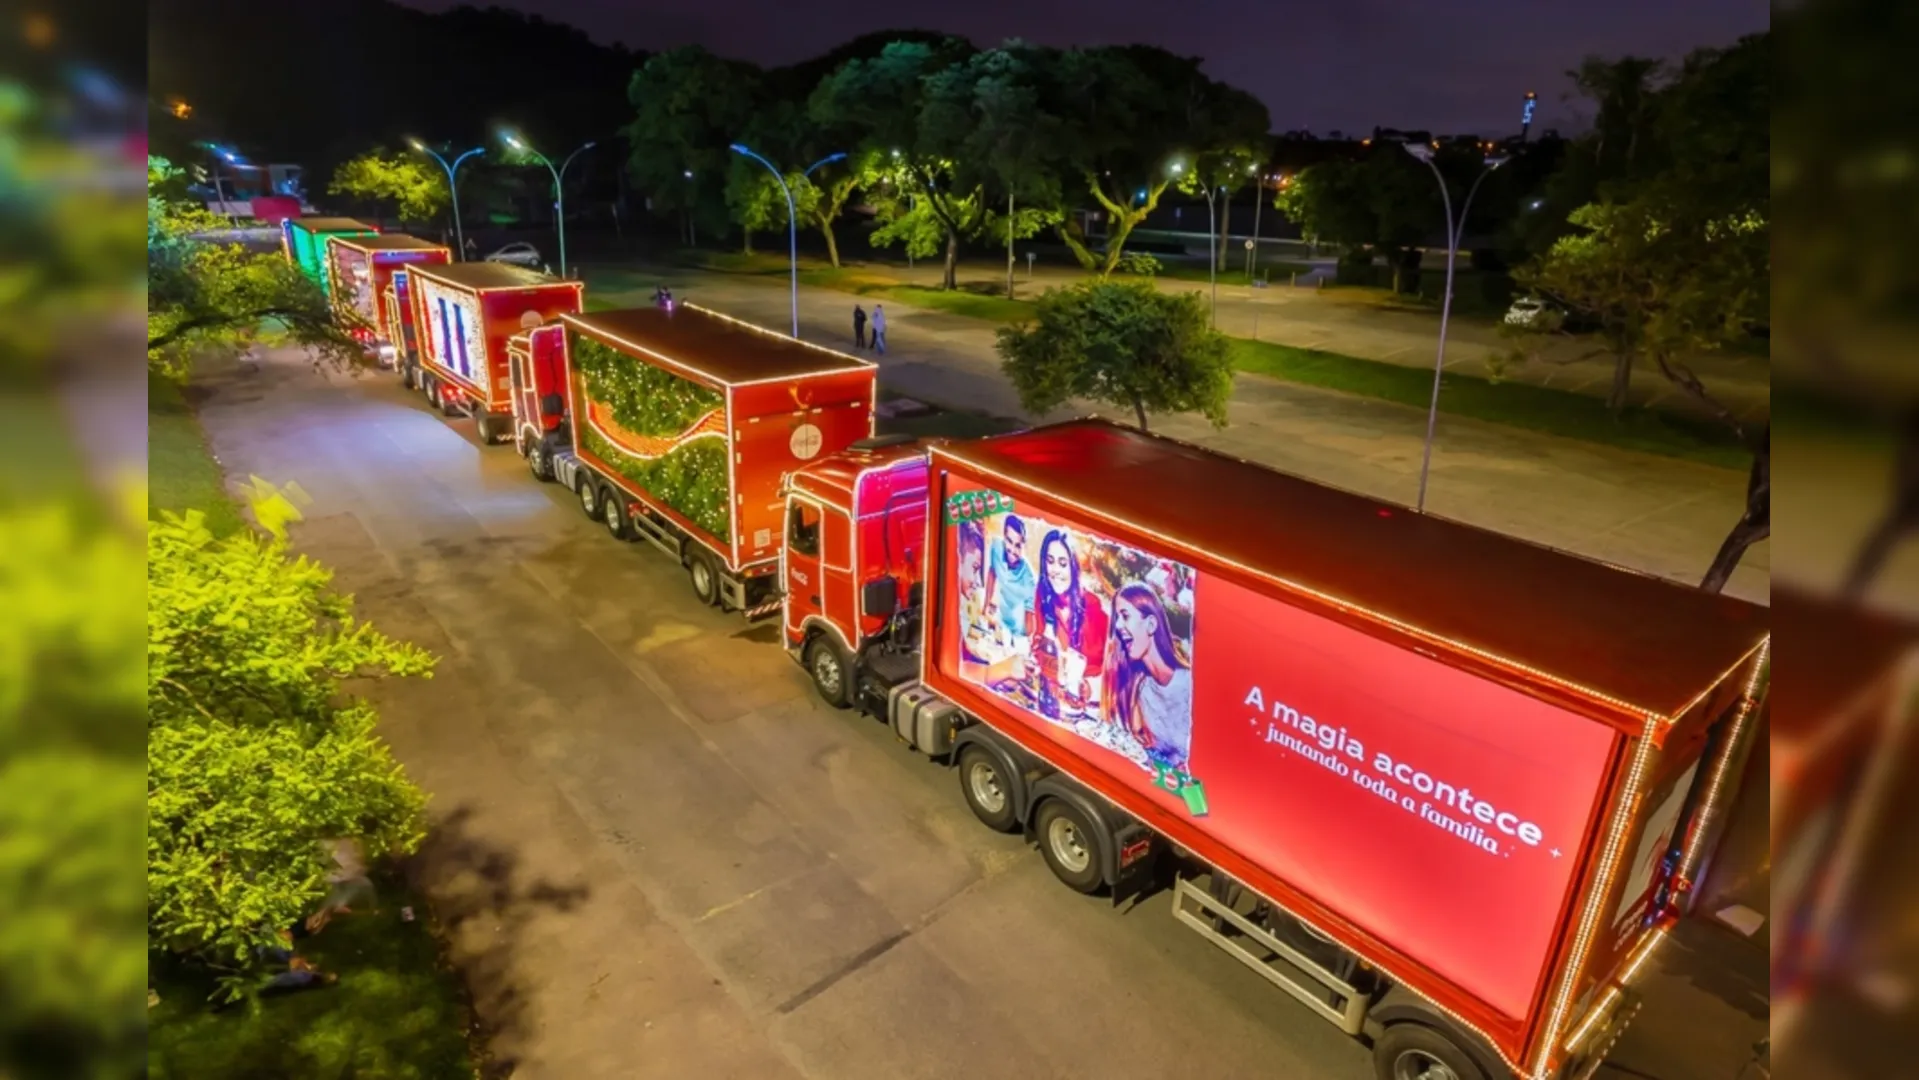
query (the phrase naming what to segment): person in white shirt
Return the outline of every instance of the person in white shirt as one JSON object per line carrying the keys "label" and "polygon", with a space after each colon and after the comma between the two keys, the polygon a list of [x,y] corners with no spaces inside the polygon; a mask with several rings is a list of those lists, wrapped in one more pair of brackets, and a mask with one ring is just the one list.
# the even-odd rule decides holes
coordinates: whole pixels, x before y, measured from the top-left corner
{"label": "person in white shirt", "polygon": [[880,354],[886,353],[886,341],[885,337],[887,325],[885,314],[881,305],[876,304],[870,321],[872,348]]}

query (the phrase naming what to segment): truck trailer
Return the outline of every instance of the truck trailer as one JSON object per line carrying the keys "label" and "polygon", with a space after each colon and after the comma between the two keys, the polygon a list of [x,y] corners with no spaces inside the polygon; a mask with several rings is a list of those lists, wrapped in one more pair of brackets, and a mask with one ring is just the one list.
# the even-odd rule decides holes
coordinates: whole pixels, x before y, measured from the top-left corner
{"label": "truck trailer", "polygon": [[1770,640],[1765,609],[1319,485],[1104,421],[1085,420],[981,440],[916,447],[877,439],[795,470],[788,482],[781,570],[784,642],[828,703],[875,714],[918,750],[954,763],[964,801],[989,828],[1026,833],[1065,885],[1125,900],[1169,879],[1173,917],[1351,1036],[1369,1036],[1381,1080],[1590,1077],[1637,1008],[1636,980],[1665,940],[1695,876],[1739,747],[1750,737]]}
{"label": "truck trailer", "polygon": [[402,380],[410,387],[418,389],[447,416],[471,415],[482,443],[502,441],[513,433],[508,341],[517,335],[581,308],[583,285],[503,263],[410,264],[403,285],[412,309],[418,344],[413,358],[401,357]]}
{"label": "truck trailer", "polygon": [[403,234],[394,233],[369,236],[339,234],[326,237],[329,289],[339,325],[377,357],[382,366],[396,366],[410,341],[410,313],[400,308],[397,297],[405,290],[404,269],[411,264],[446,264],[452,260],[448,247]]}
{"label": "truck trailer", "polygon": [[380,235],[377,227],[352,218],[336,217],[290,218],[281,222],[283,254],[325,291],[330,291],[327,240],[334,236],[370,237]]}
{"label": "truck trailer", "polygon": [[[622,540],[645,540],[680,561],[699,600],[756,618],[777,612],[785,474],[871,436],[876,387],[874,363],[766,330],[695,305],[679,304],[635,309],[564,314],[559,327],[531,331],[513,350],[524,373],[515,424],[534,475],[558,480],[577,494],[582,510]],[[556,374],[563,380],[559,387],[540,384]]]}

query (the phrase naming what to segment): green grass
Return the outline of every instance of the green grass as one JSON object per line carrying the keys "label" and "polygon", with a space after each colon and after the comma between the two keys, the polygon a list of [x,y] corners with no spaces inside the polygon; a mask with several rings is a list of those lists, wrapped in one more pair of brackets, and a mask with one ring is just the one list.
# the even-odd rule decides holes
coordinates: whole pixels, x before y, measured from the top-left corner
{"label": "green grass", "polygon": [[439,946],[424,921],[403,922],[400,907],[418,902],[394,881],[381,880],[379,911],[337,916],[321,933],[298,942],[295,950],[322,970],[339,975],[338,984],[215,1009],[206,1003],[214,987],[211,977],[167,957],[154,958],[151,971],[161,1002],[149,1010],[149,1073],[155,1080],[296,1077],[323,1080],[378,1077],[387,1080],[429,1080],[476,1076],[465,997],[457,976],[440,965]]}
{"label": "green grass", "polygon": [[[1494,382],[1469,376],[1449,375],[1440,395],[1440,412],[1587,442],[1738,469],[1747,468],[1751,455],[1727,430],[1710,422],[1637,408],[1615,418],[1600,398],[1514,382]],[[1420,369],[1284,345],[1232,339],[1231,356],[1240,371],[1425,409],[1431,399],[1431,374]]]}
{"label": "green grass", "polygon": [[238,505],[226,490],[220,469],[208,448],[204,434],[179,385],[158,377],[149,377],[149,517],[157,517],[161,511],[183,512],[198,509],[205,514],[208,527],[217,536],[231,535],[245,526]]}

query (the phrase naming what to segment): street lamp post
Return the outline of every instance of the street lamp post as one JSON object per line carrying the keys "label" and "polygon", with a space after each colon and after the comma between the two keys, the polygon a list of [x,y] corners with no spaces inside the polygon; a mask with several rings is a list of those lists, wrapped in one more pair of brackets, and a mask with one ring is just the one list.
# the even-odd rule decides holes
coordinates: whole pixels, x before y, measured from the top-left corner
{"label": "street lamp post", "polygon": [[[789,216],[790,300],[791,312],[792,336],[797,340],[800,336],[797,285],[797,211],[792,193],[779,169],[764,157],[741,144],[735,143],[730,146],[730,150],[756,161],[766,167],[780,185],[788,204]],[[808,167],[802,175],[809,178],[812,172],[825,165],[846,158],[846,153],[835,153],[821,159]]]}
{"label": "street lamp post", "polygon": [[461,164],[470,157],[484,153],[484,147],[476,147],[458,155],[450,165],[441,154],[429,148],[417,139],[410,139],[410,144],[415,150],[429,155],[440,164],[448,176],[456,247],[456,258],[464,260],[464,239],[458,199],[457,171]]}
{"label": "street lamp post", "polygon": [[1457,249],[1461,240],[1472,200],[1482,182],[1509,159],[1495,154],[1485,159],[1486,168],[1475,178],[1462,205],[1457,224],[1453,217],[1449,191],[1444,177],[1434,161],[1433,148],[1424,144],[1406,143],[1405,150],[1432,171],[1438,183],[1445,212],[1448,245],[1446,271],[1434,377],[1421,467],[1416,510],[1423,512],[1436,427],[1437,406],[1441,386],[1450,308],[1452,299]]}
{"label": "street lamp post", "polygon": [[[1216,327],[1217,301],[1217,273],[1219,258],[1219,239],[1216,226],[1214,191],[1212,185],[1207,184],[1202,189],[1207,199],[1209,211],[1209,281],[1211,293],[1209,319],[1209,326]],[[1184,165],[1175,161],[1170,170],[1176,175],[1183,173]]]}
{"label": "street lamp post", "polygon": [[566,157],[557,169],[548,158],[513,135],[506,135],[505,140],[508,145],[534,158],[548,168],[554,179],[556,202],[556,219],[559,245],[560,277],[567,277],[567,266],[565,242],[563,180],[566,169],[578,155],[596,146],[596,142],[590,141],[579,147]]}

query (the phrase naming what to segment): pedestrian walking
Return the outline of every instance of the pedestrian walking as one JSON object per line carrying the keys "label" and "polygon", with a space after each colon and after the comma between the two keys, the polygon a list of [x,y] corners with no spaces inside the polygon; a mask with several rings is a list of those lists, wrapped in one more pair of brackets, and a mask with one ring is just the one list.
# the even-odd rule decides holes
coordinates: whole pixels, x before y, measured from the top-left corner
{"label": "pedestrian walking", "polygon": [[883,355],[886,351],[885,337],[886,323],[882,305],[876,304],[871,319],[871,331],[872,349]]}
{"label": "pedestrian walking", "polygon": [[856,348],[864,349],[867,344],[866,335],[867,315],[862,306],[856,304],[853,314],[853,323]]}
{"label": "pedestrian walking", "polygon": [[464,244],[464,258],[468,261],[472,261],[478,256],[478,247],[475,239],[471,237],[466,237]]}

